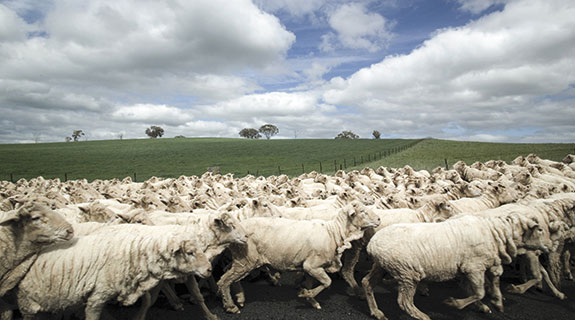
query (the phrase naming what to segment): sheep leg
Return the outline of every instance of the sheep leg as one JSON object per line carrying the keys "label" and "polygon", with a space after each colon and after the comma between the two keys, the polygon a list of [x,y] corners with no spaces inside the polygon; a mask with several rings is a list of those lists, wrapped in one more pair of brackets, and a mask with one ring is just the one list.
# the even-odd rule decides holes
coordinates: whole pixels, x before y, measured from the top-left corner
{"label": "sheep leg", "polygon": [[379,320],[385,320],[387,319],[383,312],[379,310],[375,298],[374,294],[373,289],[377,284],[383,277],[383,269],[375,262],[374,262],[371,269],[367,275],[362,279],[362,285],[367,302],[370,310],[370,314],[374,317]]}
{"label": "sheep leg", "polygon": [[218,320],[219,318],[210,311],[206,305],[203,297],[199,288],[196,278],[192,275],[193,276],[189,276],[185,283],[193,298],[196,302],[201,307],[203,314],[204,318],[208,320]]}
{"label": "sheep leg", "polygon": [[87,306],[86,304],[85,311],[85,319],[88,320],[99,320],[102,312],[105,305],[105,303],[103,303],[97,299],[88,299]]}
{"label": "sheep leg", "polygon": [[563,253],[562,257],[563,259],[563,272],[565,276],[565,279],[572,281],[574,280],[573,273],[572,275],[571,268],[571,264],[570,266],[571,258],[571,254],[570,250],[565,250]]}
{"label": "sheep leg", "polygon": [[415,306],[413,301],[417,286],[417,281],[411,279],[407,276],[402,276],[398,282],[398,296],[397,300],[399,305],[401,309],[408,313],[412,317],[421,320],[430,320],[429,316],[421,311]]}
{"label": "sheep leg", "polygon": [[537,255],[532,251],[528,251],[524,256],[527,261],[527,266],[524,264],[520,264],[529,268],[531,272],[531,280],[528,281],[520,285],[510,285],[507,290],[509,292],[519,294],[524,294],[528,289],[537,284],[541,283],[542,277],[540,269],[540,264]]}
{"label": "sheep leg", "polygon": [[260,266],[255,266],[248,261],[244,259],[240,260],[235,260],[233,261],[230,269],[224,273],[220,279],[217,283],[219,289],[218,289],[222,297],[222,300],[225,311],[229,313],[240,313],[239,308],[235,304],[231,296],[230,285],[235,282],[239,281],[245,277],[253,270]]}
{"label": "sheep leg", "polygon": [[552,282],[557,289],[561,289],[561,276],[562,272],[561,261],[562,261],[561,257],[561,253],[563,249],[561,245],[557,252],[550,252],[548,256],[549,258],[549,269],[548,273]]}
{"label": "sheep leg", "polygon": [[357,296],[361,298],[363,296],[363,292],[356,281],[354,274],[355,268],[359,260],[361,252],[361,242],[355,239],[352,243],[352,247],[344,253],[343,260],[343,264],[342,268],[340,272],[345,281],[349,286],[347,290],[347,294],[351,296]]}
{"label": "sheep leg", "polygon": [[322,263],[318,261],[312,261],[315,259],[309,259],[311,260],[306,260],[303,264],[304,271],[311,276],[321,283],[315,288],[311,289],[303,289],[298,293],[298,297],[305,298],[313,307],[317,309],[321,309],[320,304],[315,300],[315,296],[325,289],[331,285],[331,279],[322,267],[318,266]]}
{"label": "sheep leg", "polygon": [[152,298],[150,292],[148,291],[147,293],[146,291],[142,297],[140,308],[137,313],[134,317],[133,319],[136,320],[145,320],[146,316],[147,313],[152,304]]}
{"label": "sheep leg", "polygon": [[184,309],[182,303],[176,293],[173,287],[168,283],[164,281],[162,281],[160,285],[161,290],[168,300],[169,304],[171,305],[174,310],[181,311]]}
{"label": "sheep leg", "polygon": [[543,277],[543,279],[548,286],[551,290],[555,297],[560,298],[558,299],[563,300],[567,298],[565,294],[559,291],[554,285],[549,276],[549,275],[543,266],[540,266],[541,274]]}
{"label": "sheep leg", "polygon": [[241,307],[244,307],[245,303],[245,293],[242,285],[239,281],[232,283],[233,292],[234,290],[237,304]]}
{"label": "sheep leg", "polygon": [[481,300],[485,295],[485,289],[484,285],[485,281],[485,271],[475,271],[467,274],[467,280],[469,285],[469,289],[472,293],[469,297],[461,299],[456,299],[452,297],[445,300],[444,303],[458,309],[462,309],[471,304]]}
{"label": "sheep leg", "polygon": [[503,296],[501,292],[500,285],[500,277],[503,273],[503,266],[499,265],[490,268],[487,273],[487,279],[488,285],[487,287],[490,298],[490,302],[494,305],[499,312],[504,312],[503,301]]}

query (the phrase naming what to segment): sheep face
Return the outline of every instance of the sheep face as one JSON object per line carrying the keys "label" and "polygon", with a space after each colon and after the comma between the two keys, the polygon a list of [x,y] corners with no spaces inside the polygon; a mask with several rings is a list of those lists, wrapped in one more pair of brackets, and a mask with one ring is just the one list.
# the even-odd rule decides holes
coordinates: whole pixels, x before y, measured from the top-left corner
{"label": "sheep face", "polygon": [[348,219],[350,220],[351,224],[360,229],[364,229],[372,227],[377,227],[380,223],[380,218],[373,211],[366,208],[363,204],[358,201],[353,201],[346,209],[348,213]]}
{"label": "sheep face", "polygon": [[17,210],[5,213],[10,217],[1,219],[0,225],[4,225],[12,223],[18,226],[28,241],[35,243],[49,244],[57,242],[70,240],[74,236],[72,225],[65,220],[62,216],[43,205],[39,204],[28,204]]}
{"label": "sheep face", "polygon": [[196,241],[190,240],[184,240],[182,241],[178,241],[172,252],[174,258],[169,261],[174,264],[173,266],[174,270],[183,274],[193,274],[203,278],[207,277],[211,275],[212,267],[210,261],[204,253],[197,249],[196,245]]}
{"label": "sheep face", "polygon": [[241,225],[237,219],[230,215],[226,211],[213,218],[210,228],[215,235],[218,241],[218,243],[223,244],[232,243],[243,244],[247,243],[247,237],[245,229]]}

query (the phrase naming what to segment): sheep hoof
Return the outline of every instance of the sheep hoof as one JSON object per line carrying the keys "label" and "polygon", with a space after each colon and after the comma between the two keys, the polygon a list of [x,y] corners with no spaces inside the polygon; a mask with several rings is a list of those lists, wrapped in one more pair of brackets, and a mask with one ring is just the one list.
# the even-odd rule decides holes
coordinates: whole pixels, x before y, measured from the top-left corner
{"label": "sheep hoof", "polygon": [[559,300],[563,300],[567,299],[567,297],[564,293],[559,292],[557,295],[557,298],[561,299]]}
{"label": "sheep hoof", "polygon": [[371,313],[372,316],[379,320],[387,320],[387,319],[383,312],[379,310],[375,310],[375,311]]}
{"label": "sheep hoof", "polygon": [[231,305],[233,306],[227,306],[225,307],[225,311],[229,313],[240,314],[240,309],[235,305]]}
{"label": "sheep hoof", "polygon": [[448,298],[443,301],[444,305],[445,304],[452,307],[458,308],[458,306],[455,298],[451,297]]}
{"label": "sheep hoof", "polygon": [[303,298],[309,298],[310,295],[309,290],[305,289],[301,289],[299,293],[298,292],[298,297]]}
{"label": "sheep hoof", "polygon": [[491,309],[486,305],[485,306],[484,304],[479,306],[479,311],[483,313],[492,313]]}
{"label": "sheep hoof", "polygon": [[506,291],[510,293],[522,294],[520,293],[522,293],[520,289],[516,286],[512,284],[508,286],[507,285]]}

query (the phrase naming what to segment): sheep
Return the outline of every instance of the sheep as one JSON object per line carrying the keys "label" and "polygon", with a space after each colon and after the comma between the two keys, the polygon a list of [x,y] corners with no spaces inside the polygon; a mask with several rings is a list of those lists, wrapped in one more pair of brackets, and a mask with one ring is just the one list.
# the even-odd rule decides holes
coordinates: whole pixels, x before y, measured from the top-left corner
{"label": "sheep", "polygon": [[[230,245],[233,261],[231,267],[218,281],[218,285],[222,298],[225,311],[232,313],[239,313],[240,311],[233,301],[230,294],[230,285],[248,275],[250,271],[267,264],[277,270],[302,270],[320,282],[319,286],[310,290],[304,289],[297,295],[308,300],[315,309],[321,309],[321,305],[313,298],[332,283],[326,272],[337,272],[341,267],[340,259],[344,250],[350,247],[350,241],[361,238],[365,229],[379,225],[378,217],[373,216],[360,202],[353,202],[344,209],[340,209],[337,217],[329,221],[313,220],[309,221],[291,220],[280,218],[254,218],[246,220],[241,223],[248,233],[248,244],[244,246]],[[238,301],[242,307],[243,301]]]}
{"label": "sheep", "polygon": [[387,319],[377,306],[372,289],[386,271],[398,282],[398,302],[401,308],[414,318],[422,320],[431,319],[413,305],[413,297],[418,283],[423,280],[446,281],[462,274],[466,277],[471,289],[469,297],[462,299],[449,298],[444,302],[449,305],[461,309],[472,303],[477,303],[483,311],[489,312],[489,308],[479,302],[485,295],[484,276],[488,270],[490,292],[493,296],[493,303],[502,312],[502,297],[499,287],[499,276],[503,273],[502,263],[509,264],[519,248],[548,250],[541,241],[543,231],[535,222],[520,215],[512,215],[504,217],[486,218],[474,216],[465,216],[433,224],[396,224],[383,229],[376,233],[367,246],[367,252],[375,260],[372,268],[362,281],[371,315],[379,319]]}
{"label": "sheep", "polygon": [[[76,238],[68,243],[58,244],[43,252],[39,256],[18,286],[16,294],[19,308],[25,319],[32,319],[37,312],[54,312],[85,303],[85,317],[89,320],[98,320],[106,301],[115,299],[125,305],[131,305],[142,295],[159,284],[161,280],[176,278],[192,273],[202,277],[208,276],[211,272],[211,265],[208,259],[197,247],[198,238],[184,227],[174,226],[140,226],[118,225],[107,231]],[[141,231],[135,232],[118,231],[135,226]]]}
{"label": "sheep", "polygon": [[373,210],[380,220],[380,224],[372,230],[366,231],[362,239],[352,242],[352,247],[344,256],[343,266],[341,270],[341,275],[349,286],[348,291],[349,295],[363,296],[363,292],[357,283],[354,276],[355,268],[359,260],[361,250],[369,241],[376,232],[386,227],[394,224],[405,223],[435,222],[442,221],[448,218],[452,215],[452,211],[448,202],[442,201],[431,201],[423,207],[416,209],[407,209]]}
{"label": "sheep", "polygon": [[[30,203],[23,206],[19,209],[6,212],[0,212],[0,250],[2,258],[0,261],[0,298],[14,286],[28,269],[22,266],[18,267],[21,263],[25,261],[28,268],[32,263],[41,249],[52,244],[72,239],[74,232],[71,224],[67,222],[63,217],[41,204]],[[14,271],[18,266],[17,272]]]}

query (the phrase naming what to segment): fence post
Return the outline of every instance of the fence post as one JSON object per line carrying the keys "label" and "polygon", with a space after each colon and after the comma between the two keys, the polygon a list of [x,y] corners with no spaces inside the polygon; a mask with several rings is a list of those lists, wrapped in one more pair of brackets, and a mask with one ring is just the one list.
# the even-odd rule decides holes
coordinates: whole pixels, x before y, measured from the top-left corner
{"label": "fence post", "polygon": [[248,169],[247,171],[247,175],[250,175],[250,171]]}
{"label": "fence post", "polygon": [[136,172],[134,172],[133,177],[134,175],[134,179],[133,182],[136,182],[137,180]]}
{"label": "fence post", "polygon": [[344,161],[344,168],[347,169],[346,160],[345,158]]}
{"label": "fence post", "polygon": [[337,171],[337,162],[338,161],[334,160],[334,172]]}
{"label": "fence post", "polygon": [[305,170],[303,162],[302,165],[302,173],[305,173]]}
{"label": "fence post", "polygon": [[257,169],[256,173],[256,177],[260,176],[259,175],[259,169]]}
{"label": "fence post", "polygon": [[354,155],[353,162],[355,167],[357,164],[356,163],[356,159]]}
{"label": "fence post", "polygon": [[14,183],[13,178],[13,173],[10,173],[10,179],[11,183]]}
{"label": "fence post", "polygon": [[278,166],[278,175],[281,175],[281,169],[279,165]]}
{"label": "fence post", "polygon": [[322,162],[321,161],[319,162],[320,166],[320,173],[323,173],[322,170],[323,172],[322,167]]}
{"label": "fence post", "polygon": [[66,172],[64,175],[64,182],[67,182],[68,179],[67,174]]}
{"label": "fence post", "polygon": [[448,162],[447,159],[444,159],[446,170],[449,170]]}

